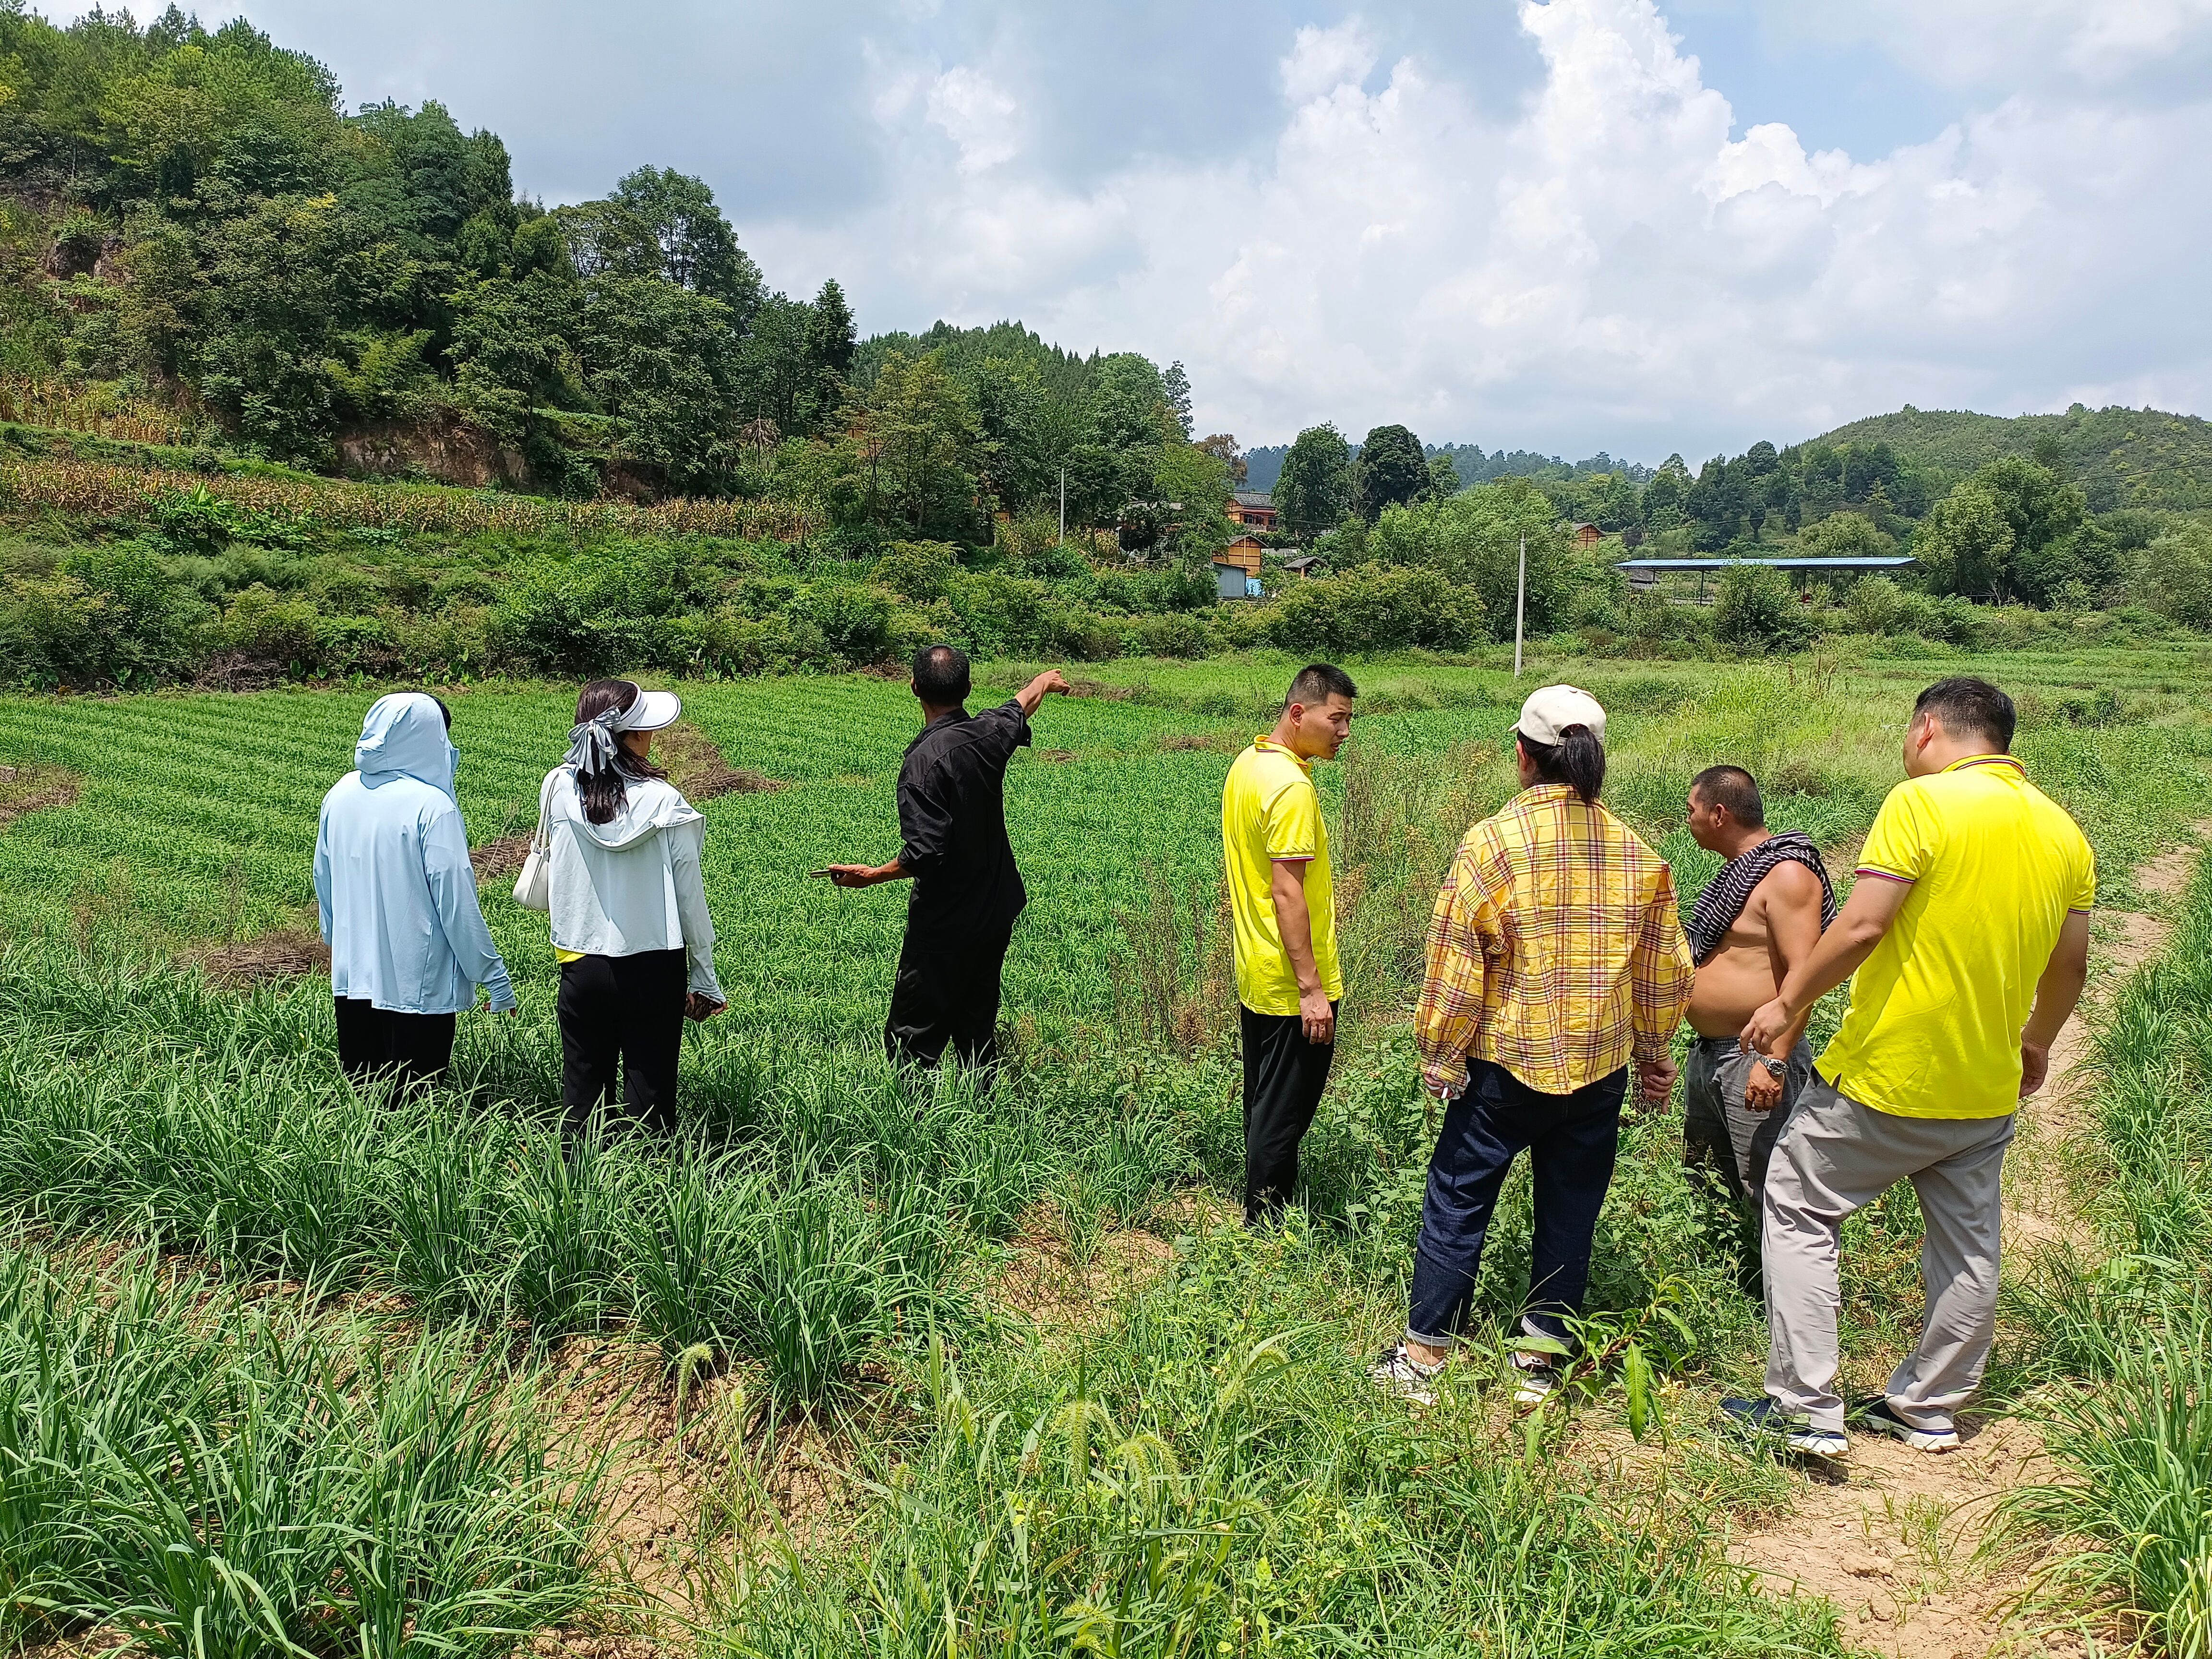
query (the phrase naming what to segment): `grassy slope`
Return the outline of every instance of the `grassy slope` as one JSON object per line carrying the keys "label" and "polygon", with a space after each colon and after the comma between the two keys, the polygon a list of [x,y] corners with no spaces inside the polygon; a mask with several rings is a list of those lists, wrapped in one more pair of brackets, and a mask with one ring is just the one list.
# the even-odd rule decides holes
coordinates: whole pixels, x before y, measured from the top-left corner
{"label": "grassy slope", "polygon": [[2086,489],[2097,509],[2130,507],[2191,509],[2212,507],[2212,423],[2198,416],[2114,407],[2097,410],[2002,417],[1966,411],[1906,410],[1849,422],[1812,441],[1832,443],[1887,443],[1897,452],[1960,477],[2002,456],[2028,454],[2045,434],[2056,441],[2066,459],[2069,476]]}

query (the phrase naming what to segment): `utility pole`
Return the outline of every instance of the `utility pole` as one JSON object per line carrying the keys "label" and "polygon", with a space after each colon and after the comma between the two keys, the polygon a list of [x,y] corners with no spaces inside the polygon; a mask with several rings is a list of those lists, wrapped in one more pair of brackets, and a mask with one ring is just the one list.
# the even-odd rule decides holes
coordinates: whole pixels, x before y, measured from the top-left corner
{"label": "utility pole", "polygon": [[1519,556],[1516,584],[1516,629],[1514,675],[1516,679],[1521,677],[1522,667],[1522,648],[1525,607],[1526,561],[1526,540],[1524,533],[1519,539]]}
{"label": "utility pole", "polygon": [[1066,467],[1064,464],[1060,471],[1059,495],[1059,521],[1058,539],[1059,544],[1064,544],[1066,513]]}

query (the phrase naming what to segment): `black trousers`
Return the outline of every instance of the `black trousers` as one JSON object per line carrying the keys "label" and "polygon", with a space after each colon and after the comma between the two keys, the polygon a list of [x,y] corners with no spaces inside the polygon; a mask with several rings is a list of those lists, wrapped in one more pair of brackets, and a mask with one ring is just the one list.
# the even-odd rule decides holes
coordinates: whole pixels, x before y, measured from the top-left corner
{"label": "black trousers", "polygon": [[668,1133],[675,1128],[678,1069],[688,981],[685,951],[677,949],[616,957],[592,955],[562,963],[556,1008],[563,1054],[563,1101],[568,1133],[582,1133],[597,1107],[614,1097],[619,1061],[624,1107],[637,1125],[653,1133]]}
{"label": "black trousers", "polygon": [[1299,1145],[1314,1119],[1333,1061],[1334,1044],[1315,1045],[1307,1040],[1300,1015],[1264,1015],[1240,1004],[1246,1162],[1244,1202],[1248,1226],[1279,1214],[1288,1201],[1297,1180]]}
{"label": "black trousers", "polygon": [[1538,1092],[1492,1061],[1474,1061],[1466,1089],[1449,1105],[1431,1163],[1412,1276],[1408,1334],[1431,1346],[1448,1346],[1464,1329],[1495,1205],[1513,1159],[1524,1148],[1531,1152],[1534,1193],[1530,1283],[1522,1329],[1565,1341],[1568,1335],[1565,1316],[1580,1313],[1587,1286],[1595,1224],[1613,1171],[1628,1073],[1625,1067],[1563,1097]]}
{"label": "black trousers", "polygon": [[392,1075],[403,1087],[416,1088],[442,1078],[448,1068],[456,1034],[456,1015],[400,1012],[376,1008],[368,999],[334,998],[338,1051],[343,1070],[358,1083],[380,1075]]}
{"label": "black trousers", "polygon": [[980,937],[948,943],[917,936],[910,927],[902,943],[884,1031],[886,1051],[894,1064],[939,1065],[948,1045],[960,1062],[988,1072],[995,1068],[998,1057],[996,1030],[1004,961],[1011,942],[1012,922]]}

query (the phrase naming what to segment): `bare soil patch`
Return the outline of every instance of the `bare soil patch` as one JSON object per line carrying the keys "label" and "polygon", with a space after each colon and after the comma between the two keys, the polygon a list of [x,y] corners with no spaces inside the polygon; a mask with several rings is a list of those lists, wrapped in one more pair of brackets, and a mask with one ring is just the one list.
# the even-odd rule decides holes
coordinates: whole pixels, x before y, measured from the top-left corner
{"label": "bare soil patch", "polygon": [[317,935],[301,929],[284,929],[232,943],[203,947],[188,954],[186,959],[200,967],[210,981],[234,989],[246,989],[268,983],[330,970],[331,951]]}
{"label": "bare soil patch", "polygon": [[1209,750],[1227,753],[1239,752],[1244,745],[1231,732],[1221,732],[1201,734],[1176,734],[1159,738],[1158,746],[1163,751],[1172,752]]}
{"label": "bare soil patch", "polygon": [[28,813],[73,805],[82,793],[83,781],[80,774],[55,765],[28,764],[0,766],[0,830]]}
{"label": "bare soil patch", "polygon": [[679,721],[659,735],[654,744],[654,759],[668,771],[669,781],[693,802],[727,794],[781,791],[791,786],[787,782],[750,769],[731,767],[707,732],[688,721]]}

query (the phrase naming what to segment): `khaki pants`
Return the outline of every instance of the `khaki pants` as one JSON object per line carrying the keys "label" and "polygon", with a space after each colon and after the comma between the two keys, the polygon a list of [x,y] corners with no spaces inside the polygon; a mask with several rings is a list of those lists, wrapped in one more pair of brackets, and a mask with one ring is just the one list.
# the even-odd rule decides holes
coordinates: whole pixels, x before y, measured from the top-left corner
{"label": "khaki pants", "polygon": [[1901,1178],[1912,1181],[1927,1226],[1921,1262],[1927,1307],[1921,1342],[1889,1378],[1884,1392],[1898,1416],[1917,1429],[1938,1431],[1954,1427],[1954,1414],[1978,1382],[1993,1339],[1999,1272],[1999,1178],[2015,1118],[1921,1119],[1878,1112],[1848,1098],[1816,1073],[1804,1091],[1771,1160],[1762,1207],[1762,1243],[1771,1340],[1767,1391],[1785,1410],[1808,1414],[1814,1427],[1841,1431],[1844,1413],[1838,1382],[1838,1238],[1843,1218],[1875,1200]]}

